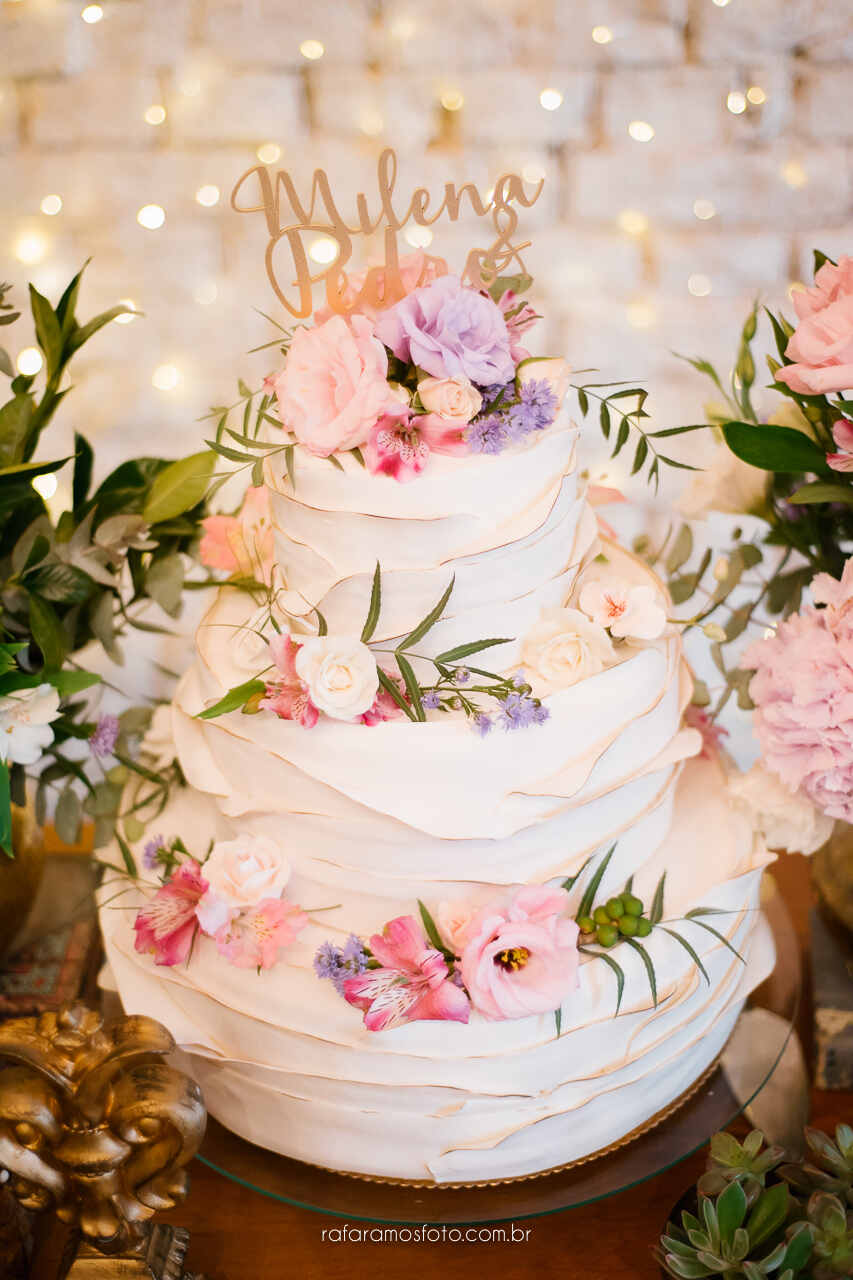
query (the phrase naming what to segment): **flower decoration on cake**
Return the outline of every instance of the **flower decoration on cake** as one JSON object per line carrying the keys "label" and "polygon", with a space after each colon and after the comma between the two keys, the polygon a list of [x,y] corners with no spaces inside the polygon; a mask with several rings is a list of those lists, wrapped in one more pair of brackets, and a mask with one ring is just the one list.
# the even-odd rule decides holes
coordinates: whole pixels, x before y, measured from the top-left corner
{"label": "flower decoration on cake", "polygon": [[615,651],[611,640],[604,628],[578,609],[564,607],[543,609],[540,620],[525,636],[522,647],[522,660],[531,684],[540,695],[544,696],[572,686],[579,681],[600,673],[615,660]]}
{"label": "flower decoration on cake", "polygon": [[588,576],[584,581],[579,593],[578,601],[580,608],[592,621],[608,631],[614,639],[654,640],[661,636],[667,624],[666,610],[660,592],[648,583],[639,584],[611,575],[606,577]]}
{"label": "flower decoration on cake", "polygon": [[268,584],[272,581],[274,561],[274,538],[269,503],[269,492],[266,486],[248,487],[240,511],[236,516],[214,515],[202,520],[203,535],[199,547],[199,556],[205,566],[224,571],[231,575]]}
{"label": "flower decoration on cake", "polygon": [[[291,868],[279,847],[267,837],[246,834],[229,841],[213,842],[203,863],[191,856],[180,836],[166,842],[160,835],[147,842],[142,859],[147,870],[160,870],[162,881],[135,919],[136,951],[151,954],[157,965],[173,966],[189,960],[198,934],[212,938],[220,954],[236,967],[266,970],[277,962],[280,950],[292,943],[309,921],[303,910],[284,895]],[[132,868],[132,854],[124,847],[125,862]]]}

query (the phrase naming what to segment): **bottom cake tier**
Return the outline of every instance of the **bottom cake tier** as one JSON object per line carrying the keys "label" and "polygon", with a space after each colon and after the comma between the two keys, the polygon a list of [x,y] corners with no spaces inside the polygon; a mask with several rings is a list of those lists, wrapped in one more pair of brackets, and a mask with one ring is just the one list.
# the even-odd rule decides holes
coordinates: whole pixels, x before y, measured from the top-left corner
{"label": "bottom cake tier", "polygon": [[[165,1024],[188,1054],[212,1116],[253,1143],[312,1164],[363,1176],[438,1184],[492,1181],[524,1177],[590,1157],[633,1135],[691,1090],[724,1048],[748,993],[770,973],[775,959],[771,934],[760,912],[760,880],[768,855],[734,807],[720,766],[699,759],[687,765],[677,787],[673,824],[665,841],[636,876],[634,891],[648,901],[663,870],[668,871],[667,918],[644,942],[655,975],[655,1000],[641,953],[627,946],[615,949],[626,980],[618,1016],[615,973],[598,955],[583,956],[577,990],[564,1004],[558,1026],[554,1013],[495,1023],[473,1015],[469,1023],[414,1022],[383,1032],[367,1032],[358,1013],[313,973],[312,956],[324,933],[319,913],[277,966],[261,974],[228,966],[205,940],[187,965],[163,968],[134,949],[133,918],[142,893],[127,885],[119,902],[108,884],[101,919],[112,974],[127,1013],[147,1013]],[[192,831],[196,843],[229,831],[212,800],[186,790],[172,800],[158,827]],[[698,906],[710,914],[686,918]]]}

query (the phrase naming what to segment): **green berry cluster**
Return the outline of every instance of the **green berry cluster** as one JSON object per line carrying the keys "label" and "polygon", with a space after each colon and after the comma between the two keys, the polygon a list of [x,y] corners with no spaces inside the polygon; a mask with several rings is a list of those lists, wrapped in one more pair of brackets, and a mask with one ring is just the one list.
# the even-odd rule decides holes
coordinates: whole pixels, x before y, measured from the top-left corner
{"label": "green berry cluster", "polygon": [[653,927],[651,922],[644,914],[645,910],[643,902],[631,893],[624,892],[620,895],[610,898],[604,906],[596,907],[591,916],[585,916],[578,919],[578,926],[583,934],[588,935],[587,941],[594,940],[607,949],[613,946],[622,938],[647,937],[651,932]]}

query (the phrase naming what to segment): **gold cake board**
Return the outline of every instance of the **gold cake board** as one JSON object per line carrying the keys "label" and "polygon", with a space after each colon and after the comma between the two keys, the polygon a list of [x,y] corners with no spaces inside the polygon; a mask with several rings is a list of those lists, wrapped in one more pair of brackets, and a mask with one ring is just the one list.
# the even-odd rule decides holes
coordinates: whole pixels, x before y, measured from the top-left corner
{"label": "gold cake board", "polygon": [[647,1133],[665,1121],[693,1097],[706,1083],[718,1068],[724,1050],[722,1050],[688,1088],[650,1118],[607,1146],[571,1161],[539,1171],[507,1178],[459,1182],[441,1182],[387,1177],[354,1172],[306,1162],[314,1168],[330,1173],[360,1181],[385,1185],[442,1191],[495,1187],[544,1178],[573,1169],[582,1165],[608,1156]]}

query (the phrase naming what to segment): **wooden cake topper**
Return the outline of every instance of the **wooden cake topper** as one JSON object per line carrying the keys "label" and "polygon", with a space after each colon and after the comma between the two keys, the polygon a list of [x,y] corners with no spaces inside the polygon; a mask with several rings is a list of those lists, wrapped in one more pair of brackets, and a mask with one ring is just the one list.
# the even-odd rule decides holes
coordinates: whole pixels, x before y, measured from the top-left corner
{"label": "wooden cake topper", "polygon": [[[302,204],[290,173],[280,170],[273,176],[265,165],[255,165],[239,178],[231,194],[231,207],[239,213],[264,213],[269,237],[265,256],[266,272],[279,301],[298,320],[313,314],[312,286],[324,280],[327,307],[343,315],[366,304],[379,309],[391,306],[406,294],[399,268],[397,233],[410,222],[428,228],[445,213],[450,221],[457,221],[466,201],[477,218],[489,216],[496,237],[488,247],[469,251],[462,277],[476,287],[486,288],[515,261],[518,273],[525,274],[521,253],[531,242],[512,243],[519,222],[514,204],[529,208],[539,199],[544,181],[540,179],[529,197],[522,177],[510,172],[499,177],[485,202],[473,183],[445,183],[442,201],[431,211],[432,196],[423,186],[415,189],[403,213],[393,206],[398,162],[391,148],[382,151],[378,163],[378,210],[371,213],[366,195],[357,194],[355,223],[347,223],[337,207],[326,171],[314,171],[309,204]],[[349,283],[346,270],[353,254],[353,237],[373,235],[384,230],[384,265],[370,267],[357,290]],[[312,272],[305,248],[305,233],[323,233],[337,243],[337,253],[332,263]],[[256,204],[239,203],[240,193],[254,185]],[[281,281],[285,269],[299,300],[289,298]],[[423,281],[433,278],[429,263],[436,261],[425,255]],[[285,251],[289,255],[286,269],[280,260]]]}

